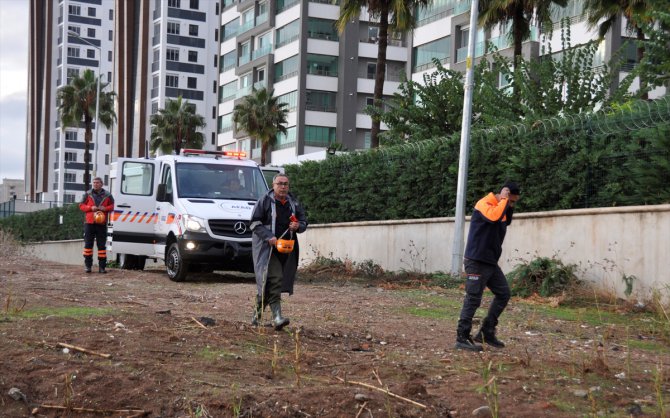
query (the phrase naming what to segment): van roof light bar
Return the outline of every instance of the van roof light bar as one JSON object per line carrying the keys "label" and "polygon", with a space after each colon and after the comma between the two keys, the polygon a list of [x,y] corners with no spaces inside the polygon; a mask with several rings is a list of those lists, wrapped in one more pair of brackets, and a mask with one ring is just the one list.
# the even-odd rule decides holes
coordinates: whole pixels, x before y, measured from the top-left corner
{"label": "van roof light bar", "polygon": [[184,148],[180,150],[180,155],[184,156],[195,155],[213,155],[217,158],[223,157],[235,157],[238,159],[246,158],[246,152],[240,151],[214,151],[198,149],[190,149]]}

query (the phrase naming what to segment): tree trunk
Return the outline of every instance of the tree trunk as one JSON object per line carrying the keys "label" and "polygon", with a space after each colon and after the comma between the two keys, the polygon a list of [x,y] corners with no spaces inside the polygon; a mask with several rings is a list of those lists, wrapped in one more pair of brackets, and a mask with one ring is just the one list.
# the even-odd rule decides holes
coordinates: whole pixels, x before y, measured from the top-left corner
{"label": "tree trunk", "polygon": [[[521,29],[521,22],[524,18],[523,13],[523,9],[519,8],[515,11],[514,22],[513,41],[514,43],[513,66],[516,73],[522,57],[522,52],[523,40],[525,36]],[[513,77],[514,82],[513,85],[513,97],[514,103],[519,103],[520,99],[520,95],[517,77]]]}
{"label": "tree trunk", "polygon": [[266,156],[268,149],[268,142],[264,141],[261,141],[261,166],[265,166],[266,164]]}
{"label": "tree trunk", "polygon": [[[388,42],[389,12],[389,7],[387,2],[383,1],[381,11],[379,30],[378,54],[375,77],[374,96],[374,105],[380,113],[383,111],[383,92],[386,69],[386,59]],[[377,115],[372,116],[371,137],[371,148],[375,148],[379,146],[379,141],[378,137],[380,130],[381,118]]]}
{"label": "tree trunk", "polygon": [[[645,50],[644,46],[642,46],[642,43],[645,39],[645,35],[643,31],[640,27],[636,27],[637,38],[640,43],[637,49],[637,64],[641,63],[642,59],[644,58]],[[640,76],[640,89],[644,91],[644,92],[641,97],[642,100],[648,100],[648,92],[645,91],[647,88],[647,82]]]}

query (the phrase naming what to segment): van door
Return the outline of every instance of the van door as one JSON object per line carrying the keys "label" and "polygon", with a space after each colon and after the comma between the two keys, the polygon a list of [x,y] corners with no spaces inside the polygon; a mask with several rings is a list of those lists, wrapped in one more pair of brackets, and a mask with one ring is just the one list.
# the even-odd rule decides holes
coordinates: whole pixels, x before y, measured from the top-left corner
{"label": "van door", "polygon": [[156,238],[154,245],[155,254],[160,258],[164,258],[166,250],[167,238],[170,232],[178,220],[178,214],[174,205],[176,197],[173,175],[173,169],[172,164],[164,163],[161,168],[159,184],[165,184],[165,201],[157,202],[155,207],[157,219],[154,225],[154,230]]}
{"label": "van door", "polygon": [[157,162],[152,160],[126,159],[120,158],[117,163],[117,191],[114,197],[116,202],[114,212],[111,218],[113,226],[112,240],[114,253],[154,257],[154,225],[157,219],[155,211],[156,200],[155,198],[157,178]]}

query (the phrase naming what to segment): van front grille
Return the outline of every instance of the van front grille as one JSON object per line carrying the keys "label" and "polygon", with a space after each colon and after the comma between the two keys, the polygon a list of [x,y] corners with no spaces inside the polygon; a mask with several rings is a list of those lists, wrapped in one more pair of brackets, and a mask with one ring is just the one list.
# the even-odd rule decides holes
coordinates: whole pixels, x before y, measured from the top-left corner
{"label": "van front grille", "polygon": [[220,236],[224,236],[238,238],[251,238],[252,234],[249,225],[249,221],[231,220],[218,220],[214,219],[209,221],[209,226],[213,234]]}

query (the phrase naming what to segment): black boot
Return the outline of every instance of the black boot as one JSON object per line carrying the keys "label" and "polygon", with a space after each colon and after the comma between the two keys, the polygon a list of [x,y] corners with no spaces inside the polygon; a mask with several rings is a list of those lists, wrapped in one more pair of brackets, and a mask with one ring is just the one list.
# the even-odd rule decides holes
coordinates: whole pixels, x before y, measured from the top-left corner
{"label": "black boot", "polygon": [[281,302],[276,302],[274,303],[270,304],[273,318],[272,320],[272,324],[275,330],[280,331],[284,326],[289,325],[290,321],[289,318],[282,317],[281,308]]}
{"label": "black boot", "polygon": [[258,326],[262,318],[263,307],[261,302],[257,300],[257,301],[254,307],[254,312],[252,317],[251,324],[253,326]]}
{"label": "black boot", "polygon": [[85,273],[91,273],[92,269],[92,259],[90,259],[87,257],[85,257]]}
{"label": "black boot", "polygon": [[457,340],[455,346],[456,350],[457,349],[472,351],[477,352],[482,351],[482,346],[474,343],[472,338],[469,333],[465,333],[459,332],[457,335]]}
{"label": "black boot", "polygon": [[505,344],[496,337],[496,329],[493,321],[486,319],[482,322],[482,327],[473,339],[475,342],[484,343],[496,348],[504,348]]}
{"label": "black boot", "polygon": [[106,274],[106,258],[102,259],[99,259],[99,273]]}

